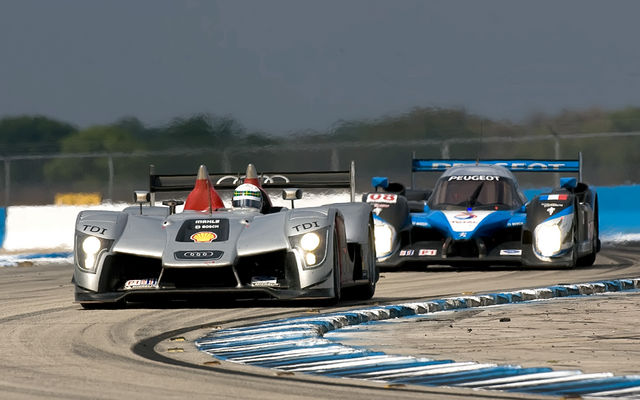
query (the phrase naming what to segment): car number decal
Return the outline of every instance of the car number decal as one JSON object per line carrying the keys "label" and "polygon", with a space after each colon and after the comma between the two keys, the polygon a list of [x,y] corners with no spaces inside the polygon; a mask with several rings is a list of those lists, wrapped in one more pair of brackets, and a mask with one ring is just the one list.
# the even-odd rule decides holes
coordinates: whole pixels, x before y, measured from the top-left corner
{"label": "car number decal", "polygon": [[386,203],[393,204],[397,202],[397,196],[396,194],[386,193],[369,193],[367,196],[366,202],[369,203]]}

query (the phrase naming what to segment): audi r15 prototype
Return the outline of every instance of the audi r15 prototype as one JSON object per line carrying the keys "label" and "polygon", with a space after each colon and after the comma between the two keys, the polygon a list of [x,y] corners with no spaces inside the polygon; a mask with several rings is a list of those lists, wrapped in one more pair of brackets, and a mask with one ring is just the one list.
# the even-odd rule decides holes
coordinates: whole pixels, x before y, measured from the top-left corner
{"label": "audi r15 prototype", "polygon": [[[149,191],[136,192],[135,197],[138,204],[119,211],[86,210],[78,213],[75,230],[74,263],[75,300],[86,308],[102,303],[112,303],[144,299],[157,294],[180,298],[189,295],[287,299],[304,298],[339,300],[344,291],[356,298],[367,299],[373,296],[378,276],[375,261],[372,208],[369,204],[355,201],[353,162],[350,170],[334,172],[300,172],[257,175],[251,163],[244,177],[208,173],[205,166],[201,166],[197,175],[158,175],[151,171]],[[294,200],[300,199],[304,188],[351,188],[351,202],[294,209]],[[164,200],[163,206],[155,205],[155,195],[160,192],[192,190],[186,200]],[[268,189],[283,189],[283,199],[291,201],[291,208],[273,206],[267,193]],[[235,189],[231,207],[225,207],[212,182],[218,190]],[[238,183],[228,183],[229,178]]]}
{"label": "audi r15 prototype", "polygon": [[381,267],[396,267],[407,264],[446,264],[455,266],[520,264],[526,266],[570,267],[593,264],[600,245],[598,234],[598,201],[596,192],[574,177],[560,178],[560,187],[547,193],[539,194],[529,201],[522,192],[512,171],[570,173],[581,173],[580,160],[430,160],[412,159],[412,172],[433,171],[444,171],[432,190],[407,189],[400,183],[389,183],[385,177],[375,177],[372,181],[376,191],[364,195],[364,201],[374,206],[375,234],[377,264]]}

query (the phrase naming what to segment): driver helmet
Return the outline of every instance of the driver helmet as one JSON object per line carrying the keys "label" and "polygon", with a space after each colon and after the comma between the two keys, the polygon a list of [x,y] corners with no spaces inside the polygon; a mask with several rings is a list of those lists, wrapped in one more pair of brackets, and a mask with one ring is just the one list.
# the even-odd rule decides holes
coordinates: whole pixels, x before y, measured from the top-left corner
{"label": "driver helmet", "polygon": [[262,198],[262,194],[259,188],[252,184],[240,184],[234,191],[232,199],[232,206],[235,208],[251,208],[260,211],[262,207],[263,202]]}

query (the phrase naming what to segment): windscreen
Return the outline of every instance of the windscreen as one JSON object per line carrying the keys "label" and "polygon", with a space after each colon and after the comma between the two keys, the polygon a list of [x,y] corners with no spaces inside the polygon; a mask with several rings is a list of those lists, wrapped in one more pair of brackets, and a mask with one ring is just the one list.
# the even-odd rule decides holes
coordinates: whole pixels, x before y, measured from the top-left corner
{"label": "windscreen", "polygon": [[471,208],[475,209],[498,210],[516,209],[522,206],[522,201],[518,195],[513,183],[510,179],[498,176],[473,175],[455,176],[442,177],[437,183],[435,189],[429,200],[429,207],[432,209],[464,209]]}

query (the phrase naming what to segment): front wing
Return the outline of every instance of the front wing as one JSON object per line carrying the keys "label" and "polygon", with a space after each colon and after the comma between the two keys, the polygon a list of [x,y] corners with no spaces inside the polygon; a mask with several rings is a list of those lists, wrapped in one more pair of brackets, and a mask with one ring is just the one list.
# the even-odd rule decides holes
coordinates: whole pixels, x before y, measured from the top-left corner
{"label": "front wing", "polygon": [[402,264],[418,264],[422,265],[435,264],[462,265],[467,264],[471,265],[486,264],[503,264],[508,265],[520,263],[522,251],[520,241],[514,241],[504,242],[490,249],[480,239],[462,240],[454,241],[450,238],[444,240],[415,242],[399,248],[388,257],[377,262],[380,267],[396,267]]}

